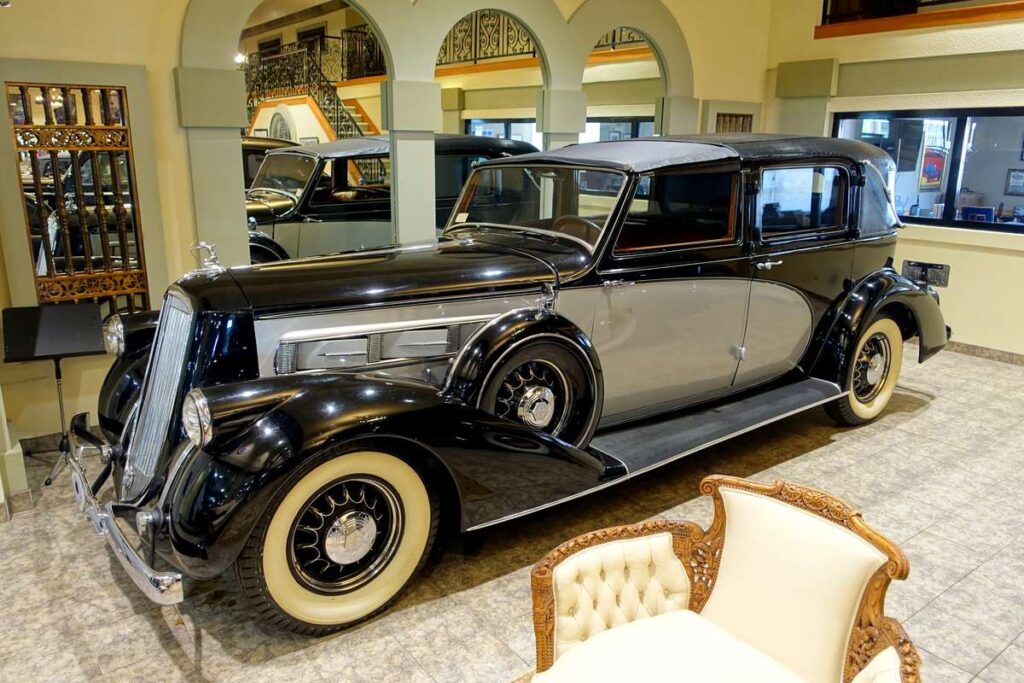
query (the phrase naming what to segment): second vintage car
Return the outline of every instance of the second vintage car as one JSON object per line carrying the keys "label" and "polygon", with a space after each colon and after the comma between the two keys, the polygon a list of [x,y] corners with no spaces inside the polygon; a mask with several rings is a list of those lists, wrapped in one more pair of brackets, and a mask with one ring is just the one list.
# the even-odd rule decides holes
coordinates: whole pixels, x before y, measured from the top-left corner
{"label": "second vintage car", "polygon": [[[895,168],[889,156],[865,143],[833,139],[752,135],[672,137],[596,143],[482,163],[472,172],[437,245],[381,250],[227,270],[210,263],[169,288],[159,315],[115,318],[106,327],[110,347],[120,355],[104,388],[100,413],[111,444],[89,435],[84,414],[75,417],[74,433],[100,450],[104,470],[88,479],[79,453],[72,460],[76,497],[140,589],[161,604],[183,600],[182,577],[209,578],[231,569],[262,619],[298,633],[321,634],[358,622],[386,607],[412,578],[441,534],[481,529],[608,488],[716,443],[814,406],[823,406],[841,424],[856,425],[878,417],[892,397],[907,339],[918,337],[919,362],[941,350],[949,336],[934,290],[892,269],[898,223],[887,186]],[[149,358],[143,381],[128,381],[123,362]],[[112,472],[116,500],[103,502],[94,495]]]}
{"label": "second vintage car", "polygon": [[[251,263],[258,263],[393,245],[394,237],[391,215],[390,146],[387,136],[366,136],[338,140],[326,143],[269,151],[246,194]],[[538,151],[527,142],[468,135],[436,134],[435,139],[435,181],[436,225],[442,228],[473,165],[477,162]]]}

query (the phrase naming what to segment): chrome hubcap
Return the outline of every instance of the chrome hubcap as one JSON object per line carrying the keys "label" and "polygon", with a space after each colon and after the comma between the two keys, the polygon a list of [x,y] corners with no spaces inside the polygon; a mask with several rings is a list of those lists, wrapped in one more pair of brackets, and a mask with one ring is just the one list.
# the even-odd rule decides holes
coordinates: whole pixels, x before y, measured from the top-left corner
{"label": "chrome hubcap", "polygon": [[289,545],[292,573],[299,582],[315,592],[330,594],[350,592],[370,582],[387,566],[397,550],[403,527],[402,505],[397,494],[388,483],[373,476],[344,478],[326,486],[310,498],[293,523]]}
{"label": "chrome hubcap", "polygon": [[324,541],[324,548],[329,559],[341,565],[353,564],[364,558],[370,551],[376,536],[377,528],[376,522],[370,514],[360,511],[351,511],[345,513],[333,522]]}
{"label": "chrome hubcap", "polygon": [[497,416],[518,421],[533,428],[540,429],[556,436],[562,431],[569,417],[572,397],[569,383],[564,374],[554,364],[544,360],[533,360],[518,366],[507,375],[497,393],[494,412]]}
{"label": "chrome hubcap", "polygon": [[533,386],[524,391],[517,408],[517,414],[521,421],[530,426],[543,429],[549,425],[554,415],[555,394],[549,387]]}
{"label": "chrome hubcap", "polygon": [[862,403],[871,401],[880,393],[887,380],[891,364],[891,349],[888,337],[880,333],[872,336],[862,346],[855,361],[853,377],[853,389],[855,397]]}

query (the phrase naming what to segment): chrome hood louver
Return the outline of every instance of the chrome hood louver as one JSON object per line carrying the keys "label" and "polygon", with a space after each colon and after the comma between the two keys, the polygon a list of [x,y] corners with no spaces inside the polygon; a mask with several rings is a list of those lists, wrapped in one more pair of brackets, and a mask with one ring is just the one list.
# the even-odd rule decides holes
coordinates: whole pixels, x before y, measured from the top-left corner
{"label": "chrome hood louver", "polygon": [[122,500],[135,500],[144,492],[156,474],[159,463],[172,429],[178,428],[172,423],[177,412],[181,387],[188,359],[189,343],[195,320],[195,312],[190,302],[182,292],[172,287],[165,296],[143,385],[138,419],[128,447],[121,494]]}

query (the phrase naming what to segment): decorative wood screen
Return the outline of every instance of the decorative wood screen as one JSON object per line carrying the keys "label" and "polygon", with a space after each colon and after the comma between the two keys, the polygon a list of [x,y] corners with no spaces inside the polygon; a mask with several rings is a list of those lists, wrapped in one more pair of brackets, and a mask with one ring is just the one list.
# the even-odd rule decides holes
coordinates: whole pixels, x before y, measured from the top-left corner
{"label": "decorative wood screen", "polygon": [[14,141],[23,190],[29,252],[32,261],[38,303],[51,303],[95,299],[107,303],[112,311],[132,311],[149,308],[149,304],[125,89],[121,87],[14,83],[6,83],[7,102],[14,125]]}
{"label": "decorative wood screen", "polygon": [[753,119],[753,115],[749,114],[723,113],[718,113],[716,120],[716,133],[743,133],[752,132]]}

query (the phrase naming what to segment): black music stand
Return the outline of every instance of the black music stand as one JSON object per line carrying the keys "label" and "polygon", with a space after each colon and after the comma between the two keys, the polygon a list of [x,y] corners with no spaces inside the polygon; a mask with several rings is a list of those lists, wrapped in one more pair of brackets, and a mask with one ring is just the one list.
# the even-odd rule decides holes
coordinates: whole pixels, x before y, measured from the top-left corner
{"label": "black music stand", "polygon": [[28,307],[7,308],[3,310],[4,362],[15,362],[52,360],[54,365],[61,428],[60,455],[44,483],[50,485],[65,463],[70,451],[62,385],[61,360],[65,358],[104,354],[100,305],[95,303],[75,303]]}

